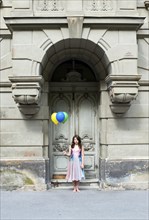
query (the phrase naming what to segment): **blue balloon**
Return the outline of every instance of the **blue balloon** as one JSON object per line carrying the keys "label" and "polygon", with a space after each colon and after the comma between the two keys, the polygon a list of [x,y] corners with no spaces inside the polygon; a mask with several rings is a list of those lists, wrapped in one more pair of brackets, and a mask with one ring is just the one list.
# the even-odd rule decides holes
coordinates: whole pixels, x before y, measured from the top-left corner
{"label": "blue balloon", "polygon": [[62,112],[58,112],[56,115],[56,120],[57,118],[58,122],[63,122],[65,118],[65,114]]}

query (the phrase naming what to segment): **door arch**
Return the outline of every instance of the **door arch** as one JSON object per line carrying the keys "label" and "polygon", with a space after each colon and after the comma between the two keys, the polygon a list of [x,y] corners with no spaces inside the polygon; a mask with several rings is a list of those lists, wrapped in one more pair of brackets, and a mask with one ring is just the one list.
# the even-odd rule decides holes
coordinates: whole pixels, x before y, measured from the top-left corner
{"label": "door arch", "polygon": [[87,39],[64,39],[52,45],[52,43],[48,48],[45,55],[42,60],[42,65],[41,70],[42,68],[42,74],[46,82],[47,81],[51,81],[57,67],[61,64],[71,59],[77,60],[81,61],[85,63],[91,68],[95,75],[97,81],[104,80],[111,72],[111,64],[107,56],[106,52],[106,46],[105,48],[103,44],[102,46],[100,41],[99,45],[96,43]]}

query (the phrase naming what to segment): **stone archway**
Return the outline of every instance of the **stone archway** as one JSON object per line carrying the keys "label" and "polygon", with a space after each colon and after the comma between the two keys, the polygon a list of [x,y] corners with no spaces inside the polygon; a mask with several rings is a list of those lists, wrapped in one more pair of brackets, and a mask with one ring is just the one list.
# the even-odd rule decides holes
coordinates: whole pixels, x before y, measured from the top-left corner
{"label": "stone archway", "polygon": [[[67,165],[67,158],[64,157],[62,151],[66,149],[71,142],[72,136],[76,133],[80,135],[84,146],[85,146],[86,160],[85,169],[87,178],[90,182],[99,182],[99,153],[100,149],[99,136],[99,117],[98,113],[99,103],[99,87],[100,81],[103,81],[108,74],[108,66],[106,66],[105,52],[101,48],[91,41],[79,39],[69,39],[58,42],[47,50],[48,60],[43,71],[44,80],[49,84],[49,107],[50,113],[61,111],[65,111],[69,113],[69,121],[64,125],[54,126],[50,120],[49,131],[49,147],[50,169],[50,181],[58,181],[65,176]],[[66,70],[71,68],[71,62],[72,64],[72,70],[74,67],[73,79],[68,75]],[[86,125],[85,118],[89,118],[89,123]],[[64,70],[63,74],[60,73]]]}
{"label": "stone archway", "polygon": [[97,81],[102,80],[104,80],[109,73],[110,75],[110,64],[104,50],[99,46],[95,43],[89,40],[83,39],[65,39],[67,40],[62,40],[51,46],[46,53],[47,58],[48,58],[44,65],[43,74],[43,76],[46,81],[50,81],[53,74],[53,73],[57,67],[57,66],[66,61],[72,59],[80,60],[85,63],[87,63],[90,67],[94,71]]}

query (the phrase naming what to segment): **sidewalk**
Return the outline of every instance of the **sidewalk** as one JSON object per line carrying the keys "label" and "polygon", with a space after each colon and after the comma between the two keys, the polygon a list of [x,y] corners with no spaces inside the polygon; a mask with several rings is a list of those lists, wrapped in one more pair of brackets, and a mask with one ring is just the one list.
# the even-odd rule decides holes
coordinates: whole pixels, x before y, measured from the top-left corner
{"label": "sidewalk", "polygon": [[73,193],[71,189],[60,190],[52,189],[47,191],[41,192],[31,192],[14,191],[10,192],[6,191],[1,191],[1,213],[0,220],[60,220],[58,219],[66,220],[70,219],[77,220],[92,220],[96,219],[101,220],[131,220],[149,220],[148,204],[149,206],[149,191],[100,191],[96,189],[89,190],[87,189],[81,190],[80,193]]}

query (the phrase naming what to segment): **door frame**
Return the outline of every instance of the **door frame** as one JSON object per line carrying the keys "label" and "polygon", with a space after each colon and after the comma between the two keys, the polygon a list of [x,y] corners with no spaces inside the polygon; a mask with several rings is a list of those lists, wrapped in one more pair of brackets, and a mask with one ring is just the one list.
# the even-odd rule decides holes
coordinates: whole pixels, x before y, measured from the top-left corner
{"label": "door frame", "polygon": [[[87,92],[88,94],[94,92],[100,93],[99,85],[100,86],[98,82],[59,82],[50,82],[49,85],[49,96],[53,92],[65,93],[69,92],[74,93],[80,92],[84,93]],[[99,179],[100,173],[99,175],[100,170],[99,163],[100,145],[99,140],[100,142],[99,133],[99,99],[98,97],[97,109],[96,115],[97,113],[96,122],[97,134],[95,135],[97,148],[95,152],[95,169],[99,170],[98,171],[98,173],[96,170],[97,175],[97,179]],[[50,171],[49,177],[50,175],[50,180],[52,179],[53,171],[54,167],[53,166],[52,150],[54,150],[51,148],[52,142],[51,123],[49,123],[49,147],[48,151],[50,162],[50,167],[49,171]],[[49,111],[51,107],[50,106],[50,102],[49,103]],[[50,97],[48,98],[49,102],[50,100]],[[101,97],[97,95],[99,94],[96,95],[99,97]],[[50,112],[51,114],[51,111]]]}

